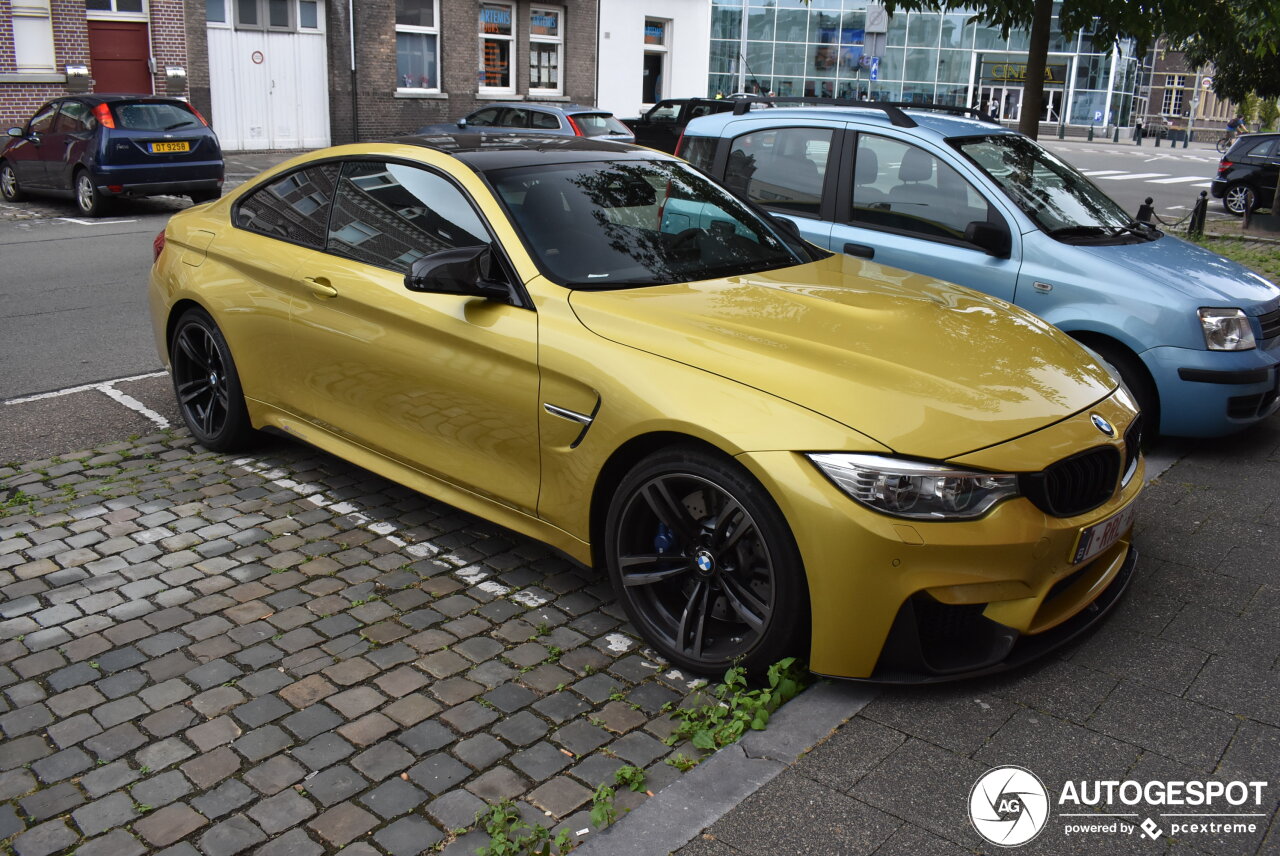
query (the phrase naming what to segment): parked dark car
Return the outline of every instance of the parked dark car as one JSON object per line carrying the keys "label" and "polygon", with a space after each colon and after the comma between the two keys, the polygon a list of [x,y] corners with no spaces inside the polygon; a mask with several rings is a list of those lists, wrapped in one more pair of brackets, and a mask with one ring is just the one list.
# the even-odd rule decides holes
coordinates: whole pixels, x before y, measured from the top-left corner
{"label": "parked dark car", "polygon": [[483,133],[507,133],[511,132],[586,137],[629,143],[636,141],[632,131],[610,112],[596,108],[573,104],[543,104],[526,102],[495,103],[479,109],[454,123],[442,123],[423,126],[416,131],[418,135],[455,134],[461,129]]}
{"label": "parked dark car", "polygon": [[674,153],[686,126],[692,119],[733,109],[735,103],[734,99],[678,98],[662,100],[656,104],[641,117],[624,120],[635,134],[635,141],[639,144],[670,153]]}
{"label": "parked dark car", "polygon": [[1238,139],[1221,159],[1217,176],[1212,182],[1211,191],[1213,197],[1222,199],[1224,210],[1241,217],[1247,209],[1270,206],[1273,199],[1280,170],[1280,133],[1246,134]]}
{"label": "parked dark car", "polygon": [[142,95],[90,95],[57,98],[43,105],[23,128],[8,128],[8,139],[0,152],[0,192],[7,201],[19,201],[30,193],[73,198],[81,212],[88,216],[101,216],[116,196],[188,195],[196,203],[219,198],[224,178],[224,163],[217,137],[197,110],[182,99]]}

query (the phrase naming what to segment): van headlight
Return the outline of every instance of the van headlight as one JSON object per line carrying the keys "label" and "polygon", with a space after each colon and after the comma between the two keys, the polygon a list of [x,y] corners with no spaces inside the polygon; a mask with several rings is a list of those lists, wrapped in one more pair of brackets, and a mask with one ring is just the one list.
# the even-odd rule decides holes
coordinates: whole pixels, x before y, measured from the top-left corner
{"label": "van headlight", "polygon": [[1256,343],[1250,320],[1240,308],[1200,308],[1198,312],[1205,338],[1207,348],[1211,350],[1234,351],[1255,349]]}
{"label": "van headlight", "polygon": [[806,455],[829,479],[854,500],[875,510],[895,516],[916,519],[969,519],[981,516],[999,502],[1018,495],[1017,476],[956,469],[934,464],[869,454],[819,453]]}

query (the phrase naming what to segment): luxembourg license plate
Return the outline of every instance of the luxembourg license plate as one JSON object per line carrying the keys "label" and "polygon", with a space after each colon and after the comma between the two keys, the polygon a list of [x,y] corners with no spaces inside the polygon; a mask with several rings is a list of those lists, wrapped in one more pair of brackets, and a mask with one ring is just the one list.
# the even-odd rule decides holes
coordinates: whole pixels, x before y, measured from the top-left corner
{"label": "luxembourg license plate", "polygon": [[185,141],[180,142],[156,142],[150,143],[150,149],[151,153],[181,153],[190,151],[190,143]]}
{"label": "luxembourg license plate", "polygon": [[1136,515],[1137,503],[1131,501],[1128,506],[1109,518],[1082,530],[1078,539],[1072,562],[1077,564],[1090,560],[1114,544],[1131,526]]}

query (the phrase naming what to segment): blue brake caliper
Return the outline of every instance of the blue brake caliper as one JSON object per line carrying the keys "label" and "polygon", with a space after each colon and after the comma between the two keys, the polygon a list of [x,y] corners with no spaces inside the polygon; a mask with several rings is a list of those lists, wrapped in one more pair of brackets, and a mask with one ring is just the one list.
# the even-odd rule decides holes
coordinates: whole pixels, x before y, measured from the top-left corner
{"label": "blue brake caliper", "polygon": [[675,539],[673,531],[664,523],[659,523],[657,532],[654,539],[654,548],[656,553],[660,555],[664,554],[670,550],[674,544]]}

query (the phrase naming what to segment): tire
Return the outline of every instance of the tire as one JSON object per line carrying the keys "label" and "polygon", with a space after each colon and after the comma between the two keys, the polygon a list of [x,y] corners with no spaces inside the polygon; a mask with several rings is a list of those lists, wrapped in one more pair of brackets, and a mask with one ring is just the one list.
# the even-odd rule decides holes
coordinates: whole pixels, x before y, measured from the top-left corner
{"label": "tire", "polygon": [[250,421],[235,365],[225,339],[211,317],[202,309],[194,308],[186,311],[176,324],[170,344],[171,373],[176,397],[185,423],[197,442],[212,451],[225,452],[235,451],[250,445],[255,434]]}
{"label": "tire", "polygon": [[190,193],[189,196],[193,203],[197,205],[216,200],[221,197],[221,189],[216,190]]}
{"label": "tire", "polygon": [[1140,410],[1142,441],[1144,448],[1149,447],[1158,434],[1160,422],[1160,406],[1158,393],[1150,374],[1138,358],[1122,346],[1107,342],[1088,341],[1087,345],[1095,351],[1116,373],[1137,404]]}
{"label": "tire", "polygon": [[1235,216],[1243,216],[1247,210],[1254,210],[1257,206],[1257,195],[1251,186],[1239,183],[1235,183],[1228,186],[1224,192],[1222,202],[1224,210]]}
{"label": "tire", "polygon": [[776,661],[801,649],[808,641],[808,597],[802,561],[786,521],[763,487],[735,461],[694,448],[679,447],[646,457],[621,481],[607,511],[604,553],[613,586],[633,624],[659,654],[683,670],[719,678],[728,667],[740,665],[757,678]]}
{"label": "tire", "polygon": [[1231,148],[1234,137],[1224,136],[1217,141],[1216,148],[1219,153],[1224,154]]}
{"label": "tire", "polygon": [[82,169],[77,171],[73,179],[74,198],[78,209],[85,217],[100,217],[106,212],[110,205],[110,200],[99,192],[87,170]]}
{"label": "tire", "polygon": [[25,199],[26,195],[20,187],[13,167],[6,161],[0,161],[0,194],[7,202],[19,202]]}

